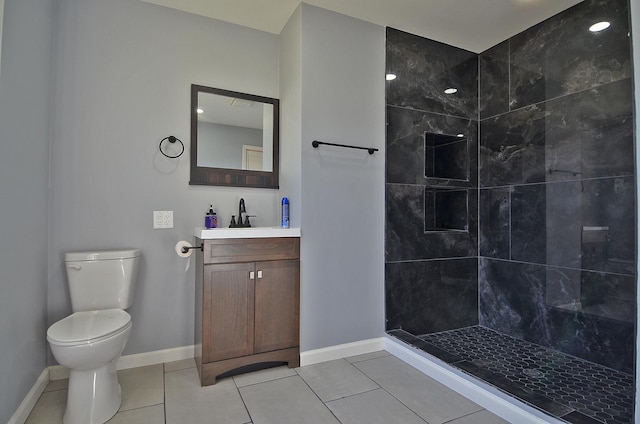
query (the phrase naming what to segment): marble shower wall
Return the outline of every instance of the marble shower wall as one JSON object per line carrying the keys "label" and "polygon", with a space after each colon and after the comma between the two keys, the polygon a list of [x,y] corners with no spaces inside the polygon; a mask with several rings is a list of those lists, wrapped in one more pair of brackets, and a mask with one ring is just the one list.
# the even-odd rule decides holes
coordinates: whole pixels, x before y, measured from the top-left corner
{"label": "marble shower wall", "polygon": [[[392,29],[387,29],[387,70],[398,76],[387,84],[386,209],[386,313],[388,330],[402,328],[416,335],[478,324],[626,372],[633,371],[636,303],[635,248],[635,186],[631,67],[627,0],[587,0],[477,55],[454,47]],[[468,150],[468,178],[432,178],[439,173],[427,162],[436,155],[424,135],[431,133],[462,136]],[[613,24],[604,32],[592,34],[586,28],[605,17]],[[443,93],[449,86],[459,89],[453,96]]]}
{"label": "marble shower wall", "polygon": [[[477,258],[478,254],[478,100],[478,54],[389,28],[387,32],[387,70],[397,75],[395,80],[387,82],[386,207],[386,302],[387,330],[402,328],[417,335],[478,324]],[[451,136],[446,144],[452,149],[438,147],[441,158],[455,167],[455,172],[442,171],[433,166],[434,145],[442,146],[427,134],[445,134]],[[452,87],[459,89],[455,95],[446,95],[443,90]],[[462,153],[466,156],[451,157]]]}
{"label": "marble shower wall", "polygon": [[[480,54],[480,74],[479,257],[479,317],[481,325],[626,372],[633,372],[636,304],[635,249],[635,189],[631,66],[627,0],[587,0]],[[590,25],[605,18],[613,24],[608,30],[594,34],[587,30]]]}

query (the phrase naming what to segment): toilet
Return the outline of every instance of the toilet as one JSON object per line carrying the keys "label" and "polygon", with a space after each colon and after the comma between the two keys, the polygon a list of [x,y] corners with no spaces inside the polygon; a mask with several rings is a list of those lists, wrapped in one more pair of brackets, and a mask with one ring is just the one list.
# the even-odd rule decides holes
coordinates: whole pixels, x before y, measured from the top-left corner
{"label": "toilet", "polygon": [[60,365],[67,367],[70,371],[67,404],[63,419],[64,424],[103,424],[115,415],[121,405],[121,392],[117,377],[116,366],[131,331],[131,316],[124,310],[132,306],[141,250],[135,249],[65,253],[66,272],[73,314],[51,325],[47,332],[47,338],[54,356]]}

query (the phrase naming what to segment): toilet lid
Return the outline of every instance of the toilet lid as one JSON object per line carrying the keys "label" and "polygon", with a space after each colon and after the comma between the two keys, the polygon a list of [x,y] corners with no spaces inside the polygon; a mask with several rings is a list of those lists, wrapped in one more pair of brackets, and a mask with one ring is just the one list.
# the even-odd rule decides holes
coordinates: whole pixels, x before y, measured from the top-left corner
{"label": "toilet lid", "polygon": [[129,314],[123,310],[119,309],[107,309],[109,310],[87,311],[77,312],[57,322],[50,327],[47,332],[47,337],[50,342],[65,344],[82,343],[89,343],[119,332],[131,322],[131,318]]}

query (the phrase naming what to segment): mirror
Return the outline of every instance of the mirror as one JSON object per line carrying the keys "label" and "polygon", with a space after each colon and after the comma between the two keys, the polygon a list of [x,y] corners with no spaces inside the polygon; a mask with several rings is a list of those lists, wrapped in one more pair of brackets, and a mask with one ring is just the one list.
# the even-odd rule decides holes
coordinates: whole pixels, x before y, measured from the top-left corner
{"label": "mirror", "polygon": [[279,99],[270,98],[193,84],[191,88],[191,154],[190,185],[209,185],[266,188],[278,189],[279,129]]}

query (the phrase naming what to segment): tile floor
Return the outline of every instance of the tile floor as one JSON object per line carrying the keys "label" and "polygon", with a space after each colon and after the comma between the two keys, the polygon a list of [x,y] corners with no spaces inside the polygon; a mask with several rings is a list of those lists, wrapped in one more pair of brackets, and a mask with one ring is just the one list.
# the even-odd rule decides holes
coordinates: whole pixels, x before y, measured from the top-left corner
{"label": "tile floor", "polygon": [[633,422],[635,386],[634,376],[617,371],[522,340],[511,337],[480,326],[474,326],[453,330],[416,336],[402,330],[391,330],[389,334],[446,362],[451,365],[488,383],[514,397],[566,422],[580,424],[627,424]]}
{"label": "tile floor", "polygon": [[[505,421],[386,352],[382,351],[293,369],[278,367],[222,379],[215,386],[201,387],[193,359],[118,371],[124,399],[120,410],[108,423],[113,424],[196,424],[200,423],[243,424],[377,424],[425,424],[503,424]],[[66,401],[66,379],[50,382],[25,424],[61,424]]]}

